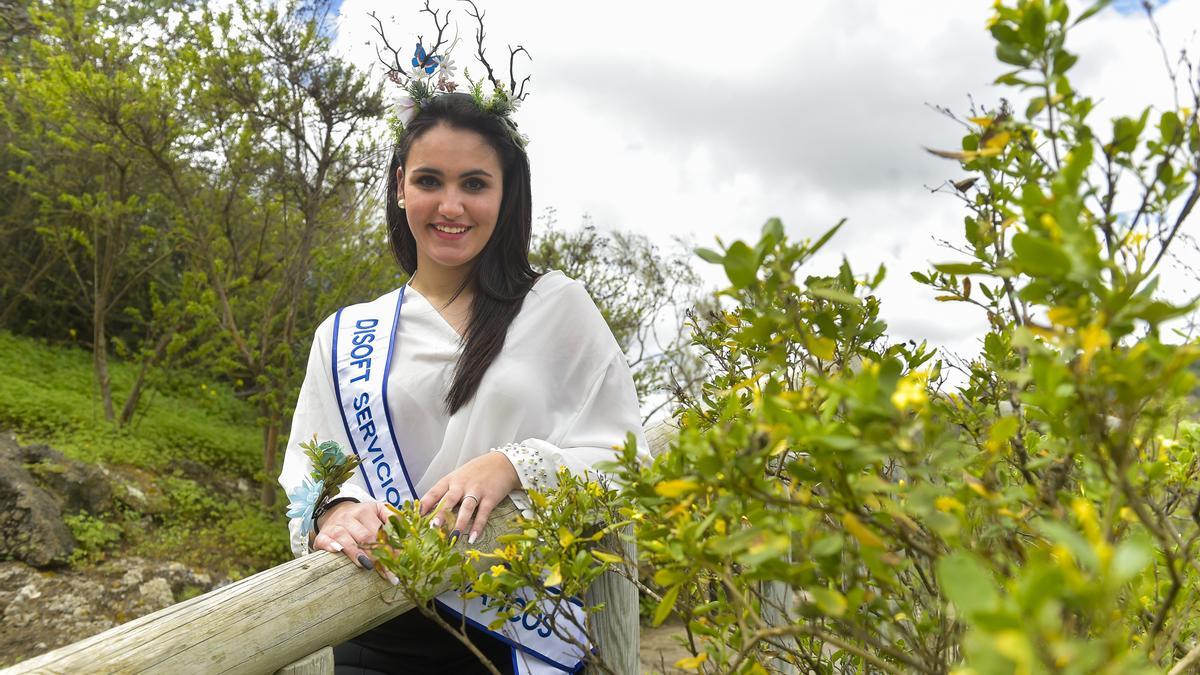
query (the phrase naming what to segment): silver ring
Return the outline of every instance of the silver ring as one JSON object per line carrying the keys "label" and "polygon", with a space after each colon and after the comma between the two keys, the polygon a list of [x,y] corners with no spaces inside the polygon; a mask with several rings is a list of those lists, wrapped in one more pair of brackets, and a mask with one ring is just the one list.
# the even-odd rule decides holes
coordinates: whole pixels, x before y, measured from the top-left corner
{"label": "silver ring", "polygon": [[475,500],[477,505],[479,504],[479,500],[476,496],[471,494],[467,494],[462,498],[462,502],[469,498]]}

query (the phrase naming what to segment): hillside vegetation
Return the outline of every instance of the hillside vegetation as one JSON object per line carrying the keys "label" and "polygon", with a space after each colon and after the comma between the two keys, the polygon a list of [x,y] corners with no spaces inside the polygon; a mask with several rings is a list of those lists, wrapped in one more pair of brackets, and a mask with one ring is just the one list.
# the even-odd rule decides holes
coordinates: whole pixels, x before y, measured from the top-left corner
{"label": "hillside vegetation", "polygon": [[[277,563],[288,557],[285,521],[279,508],[263,509],[253,477],[261,479],[261,433],[250,405],[233,395],[230,386],[200,380],[183,371],[175,372],[157,382],[132,424],[120,429],[105,421],[93,391],[92,354],[77,347],[53,344],[0,331],[0,423],[0,428],[11,430],[23,445],[44,442],[70,458],[100,465],[112,480],[115,498],[112,514],[66,516],[78,542],[74,563],[84,564],[120,554],[175,560],[235,578]],[[126,391],[136,375],[134,366],[116,361],[112,366],[113,390]]]}

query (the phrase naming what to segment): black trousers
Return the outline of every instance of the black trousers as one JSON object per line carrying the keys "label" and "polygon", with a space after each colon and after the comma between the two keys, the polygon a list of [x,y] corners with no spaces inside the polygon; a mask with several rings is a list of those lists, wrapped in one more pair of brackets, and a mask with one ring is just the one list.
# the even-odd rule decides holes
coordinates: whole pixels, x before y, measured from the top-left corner
{"label": "black trousers", "polygon": [[[472,675],[489,673],[485,666],[453,635],[415,609],[401,615],[346,642],[334,647],[335,675],[444,675],[455,674]],[[485,632],[468,625],[466,629],[469,639],[502,674],[514,675],[511,650],[508,645]],[[437,611],[446,622],[457,628],[461,619],[446,612],[439,607]]]}

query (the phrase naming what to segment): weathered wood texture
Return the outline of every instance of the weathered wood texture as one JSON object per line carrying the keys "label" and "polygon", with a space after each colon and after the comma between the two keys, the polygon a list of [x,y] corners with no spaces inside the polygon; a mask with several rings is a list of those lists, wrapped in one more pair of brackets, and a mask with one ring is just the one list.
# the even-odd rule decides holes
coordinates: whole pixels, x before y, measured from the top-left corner
{"label": "weathered wood texture", "polygon": [[[156,672],[169,673],[271,673],[329,645],[338,644],[413,607],[389,583],[338,554],[318,552],[279,565],[230,585],[116,627],[92,637],[18,664],[2,673]],[[512,531],[517,509],[507,500],[496,508],[476,548],[493,550],[496,536]]]}
{"label": "weathered wood texture", "polygon": [[678,433],[678,428],[674,426],[671,421],[661,421],[656,423],[646,426],[644,430],[644,435],[649,446],[649,451],[652,456],[656,457],[666,451],[669,447],[670,443]]}
{"label": "weathered wood texture", "polygon": [[[584,601],[589,607],[601,604],[605,608],[589,616],[594,639],[600,656],[608,667],[619,675],[633,674],[640,671],[640,644],[639,597],[637,588],[628,578],[637,574],[636,551],[635,545],[614,534],[608,534],[602,543],[611,550],[619,551],[626,561],[620,573],[610,572],[604,574],[592,584],[585,595]],[[584,670],[585,675],[595,675],[601,672],[598,667],[590,666]]]}
{"label": "weathered wood texture", "polygon": [[[319,552],[285,563],[242,580],[21,663],[1,672],[5,674],[98,672],[235,673],[286,673],[290,675],[314,675],[332,672],[332,652],[327,649],[412,608],[393,587],[376,574],[359,568],[341,555]],[[598,581],[585,598],[588,604],[603,603],[607,609],[592,619],[599,649],[606,662],[618,675],[638,673],[639,632],[637,591],[631,582],[612,572]],[[496,537],[512,530],[517,509],[508,499],[495,510],[476,549],[493,550]],[[653,456],[665,451],[676,429],[661,422],[644,430]],[[626,560],[636,561],[636,553],[631,544],[624,543]],[[625,573],[633,573],[636,568],[632,563]]]}

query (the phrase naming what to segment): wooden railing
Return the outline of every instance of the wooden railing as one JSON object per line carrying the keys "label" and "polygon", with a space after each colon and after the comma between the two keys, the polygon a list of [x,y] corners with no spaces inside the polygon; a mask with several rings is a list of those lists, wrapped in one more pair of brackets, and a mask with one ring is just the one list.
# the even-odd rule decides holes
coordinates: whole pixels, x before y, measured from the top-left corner
{"label": "wooden railing", "polygon": [[[172,673],[320,674],[333,673],[330,648],[414,607],[390,583],[350,562],[343,554],[316,552],[26,661],[0,672],[5,675],[22,673],[139,672]],[[603,603],[605,609],[590,617],[597,648],[607,666],[622,675],[639,671],[638,597],[636,587],[622,575],[609,572],[594,584],[584,601],[590,605]],[[493,513],[475,548],[489,552],[496,547],[496,537],[515,530],[517,508],[507,499]],[[645,430],[654,454],[666,444],[670,430],[658,426]]]}

